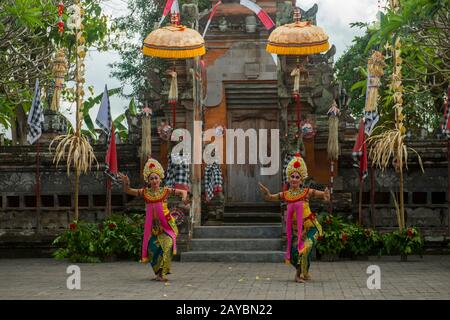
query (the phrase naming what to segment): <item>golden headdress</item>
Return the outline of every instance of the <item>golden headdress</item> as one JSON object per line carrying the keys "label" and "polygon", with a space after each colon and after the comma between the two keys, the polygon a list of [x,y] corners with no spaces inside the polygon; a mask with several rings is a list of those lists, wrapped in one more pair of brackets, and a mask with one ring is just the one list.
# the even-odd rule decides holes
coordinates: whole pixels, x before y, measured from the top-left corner
{"label": "golden headdress", "polygon": [[294,157],[288,164],[286,170],[286,176],[289,181],[291,174],[295,172],[299,174],[304,181],[308,176],[307,168],[306,164],[304,160],[298,152]]}
{"label": "golden headdress", "polygon": [[156,159],[151,158],[150,157],[145,165],[143,172],[144,180],[145,181],[147,181],[149,176],[154,173],[158,174],[162,180],[164,177],[164,170],[162,166]]}

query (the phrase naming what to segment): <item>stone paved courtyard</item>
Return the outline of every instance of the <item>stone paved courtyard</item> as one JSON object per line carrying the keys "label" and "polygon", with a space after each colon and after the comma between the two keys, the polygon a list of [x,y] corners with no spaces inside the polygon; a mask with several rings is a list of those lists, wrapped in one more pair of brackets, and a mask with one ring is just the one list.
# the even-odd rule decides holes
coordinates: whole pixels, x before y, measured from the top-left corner
{"label": "stone paved courtyard", "polygon": [[[314,279],[304,284],[293,283],[294,269],[287,265],[276,263],[188,263],[173,262],[172,273],[169,277],[171,281],[167,284],[151,281],[152,274],[149,267],[133,262],[120,262],[96,264],[79,264],[81,271],[81,290],[68,290],[66,286],[67,274],[66,269],[71,263],[45,259],[0,259],[0,299],[189,299],[198,300],[212,299],[223,300],[246,299],[290,300],[299,299],[450,299],[450,256],[427,256],[423,258],[413,257],[407,262],[400,262],[398,257],[371,258],[367,261],[313,262],[311,272]],[[366,269],[370,265],[378,265],[381,270],[381,289],[368,290]]]}

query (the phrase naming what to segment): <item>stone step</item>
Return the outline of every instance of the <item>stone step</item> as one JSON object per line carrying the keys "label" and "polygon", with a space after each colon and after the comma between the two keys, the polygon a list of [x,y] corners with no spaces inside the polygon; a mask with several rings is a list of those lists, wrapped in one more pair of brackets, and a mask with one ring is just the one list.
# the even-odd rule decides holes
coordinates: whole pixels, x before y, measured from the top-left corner
{"label": "stone step", "polygon": [[279,217],[281,213],[277,212],[261,212],[255,211],[257,212],[224,212],[223,215],[225,217],[234,217],[232,218],[239,217]]}
{"label": "stone step", "polygon": [[266,251],[273,251],[282,250],[282,244],[281,239],[192,239],[190,246],[190,250],[195,251]]}
{"label": "stone step", "polygon": [[193,238],[196,239],[212,239],[210,238],[218,239],[222,239],[226,238],[231,239],[253,238],[257,238],[272,239],[281,237],[281,224],[277,225],[262,226],[260,225],[252,225],[251,224],[244,226],[206,226],[194,227]]}
{"label": "stone step", "polygon": [[275,213],[280,212],[280,205],[278,204],[274,205],[266,204],[258,204],[250,203],[248,204],[241,204],[229,205],[225,206],[225,213],[239,213],[254,212],[271,213]]}
{"label": "stone step", "polygon": [[181,253],[181,262],[271,262],[276,263],[283,262],[284,258],[284,253],[281,251],[226,251],[228,252],[220,251],[204,251],[200,252],[196,251],[187,252]]}
{"label": "stone step", "polygon": [[241,93],[248,93],[253,94],[258,93],[266,95],[274,95],[276,96],[278,91],[276,87],[272,87],[260,88],[254,87],[232,88],[228,88],[228,86],[226,90],[227,94],[233,94],[235,95]]}
{"label": "stone step", "polygon": [[244,83],[246,84],[240,83],[227,83],[226,85],[226,89],[228,90],[232,90],[253,89],[260,89],[258,90],[266,89],[270,89],[274,90],[278,88],[276,83]]}
{"label": "stone step", "polygon": [[281,217],[279,212],[261,212],[255,211],[257,212],[224,212],[223,217],[223,221],[226,223],[240,222],[255,223],[260,223],[264,222],[269,223],[281,223]]}

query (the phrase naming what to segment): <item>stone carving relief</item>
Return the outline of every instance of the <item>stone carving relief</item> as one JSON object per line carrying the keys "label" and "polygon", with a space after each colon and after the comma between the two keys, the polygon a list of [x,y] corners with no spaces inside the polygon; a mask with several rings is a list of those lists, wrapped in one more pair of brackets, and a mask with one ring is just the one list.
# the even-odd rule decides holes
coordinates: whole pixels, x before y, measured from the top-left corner
{"label": "stone carving relief", "polygon": [[5,192],[34,192],[35,178],[33,173],[20,173],[15,172],[11,173],[8,173],[0,175],[0,178],[2,182],[0,185],[0,191]]}
{"label": "stone carving relief", "polygon": [[181,21],[183,25],[191,27],[195,27],[195,22],[198,20],[199,16],[198,6],[190,0],[186,0],[182,7],[182,21]]}
{"label": "stone carving relief", "polygon": [[300,8],[302,19],[302,21],[311,21],[312,24],[317,25],[317,21],[316,17],[318,10],[318,6],[319,5],[315,4],[310,9],[306,10],[306,11]]}
{"label": "stone carving relief", "polygon": [[292,23],[293,19],[293,9],[292,2],[290,1],[283,1],[285,2],[279,4],[278,7],[276,16],[277,26],[280,26],[288,23]]}

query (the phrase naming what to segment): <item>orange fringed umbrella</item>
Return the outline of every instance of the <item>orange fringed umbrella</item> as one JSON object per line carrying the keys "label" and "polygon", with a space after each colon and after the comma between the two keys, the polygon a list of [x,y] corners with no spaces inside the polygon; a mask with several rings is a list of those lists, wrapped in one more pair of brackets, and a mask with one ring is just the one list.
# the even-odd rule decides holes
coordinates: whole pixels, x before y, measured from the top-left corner
{"label": "orange fringed umbrella", "polygon": [[[192,58],[204,55],[206,51],[203,38],[197,31],[181,25],[179,21],[179,14],[173,13],[171,16],[171,25],[156,29],[149,34],[144,41],[142,49],[143,54],[147,56],[171,59],[185,59]],[[176,127],[176,106],[178,99],[177,74],[174,62],[173,70],[169,73],[172,78],[168,98],[168,102],[172,107],[173,120],[172,126]]]}
{"label": "orange fringed umbrella", "polygon": [[294,14],[294,23],[282,25],[274,30],[269,37],[266,50],[271,53],[282,55],[306,55],[315,54],[327,51],[330,47],[328,40],[329,38],[322,28],[314,25],[309,21],[304,22],[300,21],[301,17],[300,9],[295,7]]}
{"label": "orange fringed umbrella", "polygon": [[171,25],[156,29],[149,34],[144,41],[142,51],[144,55],[162,58],[175,59],[186,59],[204,55],[206,51],[203,38],[197,31],[184,26],[180,25],[178,21],[178,15],[173,14],[171,20],[172,24]]}
{"label": "orange fringed umbrella", "polygon": [[[302,23],[300,8],[296,7],[294,10],[294,22],[289,24],[283,25],[276,28],[269,37],[266,49],[269,53],[283,55],[290,55],[303,56],[320,53],[328,50],[330,46],[328,41],[329,37],[321,28],[312,24],[308,21]],[[301,66],[299,56],[297,59],[297,67],[293,70],[291,74],[294,78],[293,96],[296,102],[297,110],[297,126],[299,131],[301,122],[300,115],[300,95],[299,91],[300,83],[300,76],[305,70],[304,66]]]}

